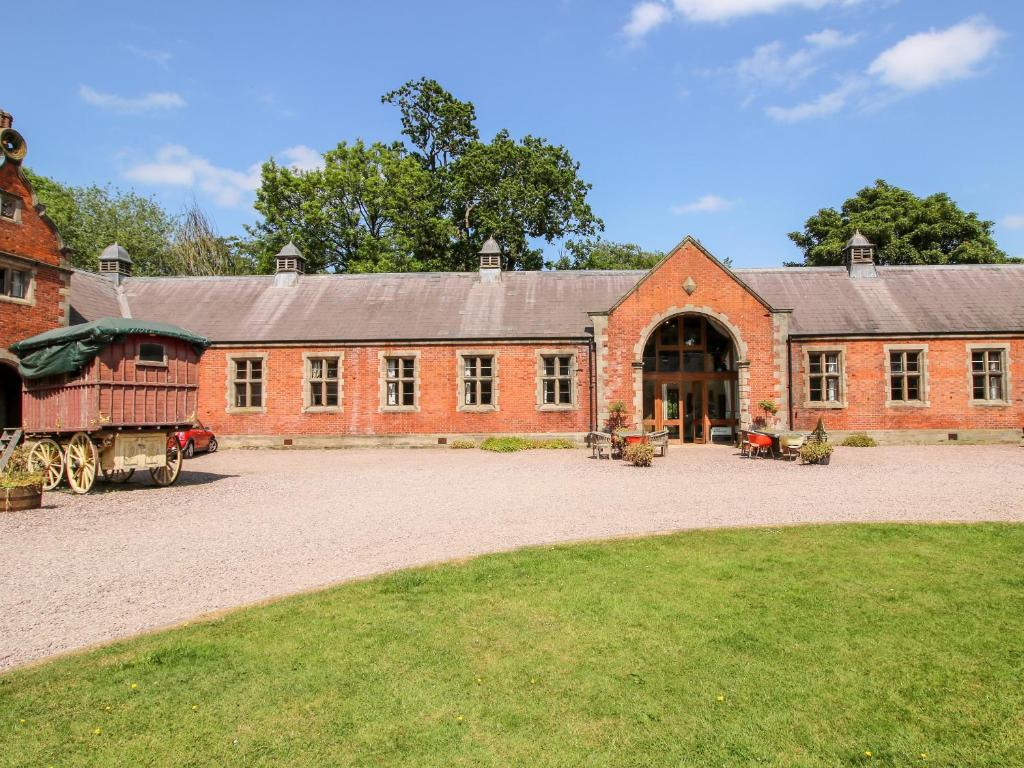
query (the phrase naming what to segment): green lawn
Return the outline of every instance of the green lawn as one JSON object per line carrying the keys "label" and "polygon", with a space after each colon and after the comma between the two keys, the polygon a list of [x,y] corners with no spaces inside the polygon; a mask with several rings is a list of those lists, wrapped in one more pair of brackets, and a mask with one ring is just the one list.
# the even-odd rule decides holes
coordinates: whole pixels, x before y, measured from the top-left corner
{"label": "green lawn", "polygon": [[1007,766],[1024,764],[1024,526],[843,526],[684,533],[675,536],[530,550],[389,576],[233,613],[219,620],[152,635],[0,677],[0,762],[5,766],[622,766]]}

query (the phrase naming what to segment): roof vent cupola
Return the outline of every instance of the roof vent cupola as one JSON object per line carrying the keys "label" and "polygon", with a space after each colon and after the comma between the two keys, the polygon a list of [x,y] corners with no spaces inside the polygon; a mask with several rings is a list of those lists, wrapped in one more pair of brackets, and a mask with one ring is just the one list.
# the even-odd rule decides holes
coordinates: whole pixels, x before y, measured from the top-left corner
{"label": "roof vent cupola", "polygon": [[116,285],[120,285],[124,279],[131,275],[132,267],[132,260],[127,250],[115,242],[104,249],[99,257],[99,272],[113,280]]}
{"label": "roof vent cupola", "polygon": [[481,279],[491,281],[500,279],[502,255],[501,247],[493,237],[489,237],[479,251],[479,268]]}
{"label": "roof vent cupola", "polygon": [[843,252],[850,277],[857,278],[873,278],[877,276],[875,267],[876,261],[876,247],[857,229],[845,244]]}
{"label": "roof vent cupola", "polygon": [[293,242],[289,241],[275,256],[275,285],[294,285],[297,281],[299,275],[304,273],[305,265],[305,258]]}

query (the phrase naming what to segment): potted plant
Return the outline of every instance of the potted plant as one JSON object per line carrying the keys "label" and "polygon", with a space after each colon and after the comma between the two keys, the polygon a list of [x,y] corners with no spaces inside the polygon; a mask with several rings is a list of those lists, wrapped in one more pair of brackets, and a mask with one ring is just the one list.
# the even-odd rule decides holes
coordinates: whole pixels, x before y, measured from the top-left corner
{"label": "potted plant", "polygon": [[43,490],[43,473],[34,470],[30,464],[28,450],[23,446],[15,450],[7,464],[0,472],[0,511],[6,512],[40,508]]}
{"label": "potted plant", "polygon": [[766,424],[771,427],[774,427],[776,423],[776,415],[778,411],[778,405],[772,400],[767,399],[760,402],[759,406],[765,413],[764,419]]}
{"label": "potted plant", "polygon": [[799,452],[802,463],[807,464],[812,464],[829,465],[833,447],[829,442],[809,441],[799,448]]}
{"label": "potted plant", "polygon": [[622,450],[625,441],[621,433],[626,431],[627,423],[626,409],[623,401],[615,401],[609,405],[609,415],[605,422],[605,431],[611,434],[612,448],[614,452],[618,452]]}

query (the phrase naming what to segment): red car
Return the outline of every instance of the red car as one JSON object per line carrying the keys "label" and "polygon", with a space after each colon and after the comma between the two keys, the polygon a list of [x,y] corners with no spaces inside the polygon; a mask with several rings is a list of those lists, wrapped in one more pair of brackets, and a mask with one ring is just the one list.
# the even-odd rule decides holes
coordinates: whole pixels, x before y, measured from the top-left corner
{"label": "red car", "polygon": [[217,441],[212,431],[198,422],[191,429],[177,432],[176,436],[183,449],[185,458],[191,458],[196,451],[205,451],[211,453],[216,451],[218,446]]}

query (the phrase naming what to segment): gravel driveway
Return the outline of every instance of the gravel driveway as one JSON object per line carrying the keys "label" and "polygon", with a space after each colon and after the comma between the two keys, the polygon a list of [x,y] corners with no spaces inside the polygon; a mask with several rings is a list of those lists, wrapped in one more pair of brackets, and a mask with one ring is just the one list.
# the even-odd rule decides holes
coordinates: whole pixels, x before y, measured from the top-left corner
{"label": "gravel driveway", "polygon": [[507,455],[461,450],[225,451],[191,460],[176,487],[160,489],[138,481],[81,497],[59,492],[46,495],[42,511],[0,514],[0,669],[247,603],[388,570],[527,545],[704,527],[851,521],[1024,521],[1024,450],[1014,446],[950,446],[837,449],[829,468],[738,458],[730,447],[675,447],[649,471],[616,462],[592,460],[583,450],[536,451]]}

